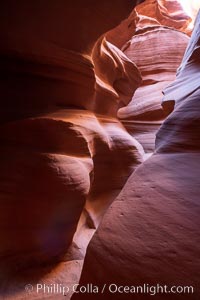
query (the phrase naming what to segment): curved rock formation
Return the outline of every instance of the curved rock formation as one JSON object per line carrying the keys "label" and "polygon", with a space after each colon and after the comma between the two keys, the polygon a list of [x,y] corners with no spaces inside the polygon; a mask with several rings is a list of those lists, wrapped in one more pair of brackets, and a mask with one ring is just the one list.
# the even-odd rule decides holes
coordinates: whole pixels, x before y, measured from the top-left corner
{"label": "curved rock formation", "polygon": [[[28,1],[21,0],[16,3],[9,1],[3,1],[2,6],[2,14],[0,22],[1,28],[0,37],[5,42],[1,45],[0,50],[3,79],[1,81],[1,95],[4,99],[4,104],[0,113],[1,120],[7,121],[16,118],[21,118],[33,116],[49,111],[54,111],[56,106],[70,106],[89,109],[94,106],[95,92],[95,76],[91,59],[88,55],[90,55],[96,42],[101,35],[118,24],[121,20],[127,16],[136,1],[131,2],[129,1],[117,0],[114,7],[110,1],[104,1],[99,3],[89,0],[83,2],[79,1],[78,7],[63,0],[59,0],[56,4],[53,0],[37,1]],[[105,20],[105,15],[106,17],[112,8],[114,14]],[[91,25],[95,22],[95,26]]]}
{"label": "curved rock formation", "polygon": [[[2,103],[0,115],[1,119],[0,145],[1,161],[1,222],[0,249],[1,259],[0,266],[3,274],[15,277],[17,271],[63,260],[71,243],[79,221],[93,232],[109,204],[114,200],[130,174],[143,160],[144,151],[141,145],[127,133],[122,124],[114,117],[105,117],[105,114],[116,116],[117,109],[128,102],[142,79],[135,64],[131,61],[115,46],[101,38],[102,34],[116,26],[131,10],[138,1],[117,0],[114,5],[109,1],[94,2],[87,0],[76,5],[62,0],[56,1],[28,1],[21,0],[16,3],[4,0],[1,4],[0,36],[4,43],[0,46],[1,78],[0,82]],[[112,8],[113,14],[107,18],[107,16]],[[102,186],[106,187],[102,196]],[[86,244],[90,238],[86,237]]]}
{"label": "curved rock formation", "polygon": [[94,64],[94,68],[96,80],[95,91],[95,98],[94,105],[92,108],[94,111],[103,114],[110,114],[116,116],[117,112],[119,108],[127,105],[132,97],[135,91],[141,83],[142,78],[140,72],[134,62],[129,59],[124,53],[115,46],[109,42],[105,38],[101,38],[96,44],[93,50],[92,57]]}
{"label": "curved rock formation", "polygon": [[[179,2],[177,1],[146,1],[135,8],[139,18],[136,24],[136,34],[122,48],[124,52],[129,58],[130,60],[134,61],[141,72],[143,81],[142,86],[138,89],[131,102],[125,107],[119,110],[118,114],[119,118],[124,119],[128,118],[133,119],[163,119],[164,117],[161,102],[162,90],[174,80],[176,71],[179,66],[188,42],[188,37],[180,32],[182,27],[180,26],[187,27],[189,19],[183,11]],[[147,100],[144,95],[149,95]],[[140,54],[142,48],[142,55]]]}
{"label": "curved rock formation", "polygon": [[[198,180],[199,143],[197,134],[198,116],[193,110],[198,107],[199,90],[198,77],[199,52],[198,23],[174,83],[165,89],[164,101],[161,106],[161,90],[173,80],[188,40],[190,19],[183,12],[176,0],[146,0],[123,22],[114,28],[130,11],[133,5],[142,1],[115,0],[115,3],[105,0],[96,3],[92,0],[78,1],[77,5],[61,0],[27,1],[21,0],[16,3],[8,0],[1,3],[0,36],[4,43],[0,46],[1,78],[0,84],[1,88],[0,163],[1,168],[0,183],[0,247],[1,295],[6,298],[27,299],[24,284],[44,281],[50,283],[77,283],[88,243],[97,229],[87,252],[81,283],[109,283],[114,281],[120,284],[184,284],[197,286],[199,275],[199,253],[195,246],[199,241],[198,229],[199,225]],[[174,108],[173,112],[165,122],[157,135],[156,152],[148,161],[144,161],[154,150],[155,133],[163,120]],[[34,291],[30,297],[35,299],[48,298],[55,299],[55,295],[41,295]],[[100,295],[75,294],[74,298],[98,299]],[[106,291],[107,299],[121,299],[124,295],[112,295]],[[185,82],[189,83],[190,88],[179,90]],[[126,297],[132,299],[132,295]]]}
{"label": "curved rock formation", "polygon": [[[165,116],[161,104],[162,94],[162,90],[174,80],[177,68],[180,64],[182,58],[189,39],[185,34],[171,29],[160,26],[157,26],[153,28],[147,28],[142,31],[133,37],[125,46],[123,50],[128,57],[135,62],[141,72],[143,81],[141,86],[138,88],[131,101],[126,107],[119,109],[118,113],[119,119],[154,120],[164,119]],[[142,55],[140,54],[142,50]]]}
{"label": "curved rock formation", "polygon": [[135,10],[136,15],[131,14],[135,19],[135,24],[136,28],[135,33],[130,40],[126,42],[122,49],[126,56],[136,64],[142,76],[142,84],[136,91],[128,105],[123,107],[118,110],[118,116],[130,133],[140,141],[147,152],[153,152],[155,145],[155,134],[161,124],[166,116],[166,112],[163,108],[161,103],[162,95],[162,90],[174,80],[177,68],[179,66],[189,39],[182,28],[186,28],[191,20],[184,12],[178,1],[161,1],[146,1],[139,5]]}
{"label": "curved rock formation", "polygon": [[139,16],[139,19],[137,24],[138,30],[146,27],[148,23],[150,26],[159,25],[170,27],[186,33],[190,35],[191,31],[190,23],[192,22],[192,18],[185,13],[181,4],[178,0],[173,1],[169,0],[146,0],[145,2],[137,6],[136,11]]}
{"label": "curved rock formation", "polygon": [[[80,284],[84,285],[89,282],[101,287],[106,283],[105,295],[110,299],[149,299],[150,292],[145,294],[109,293],[109,285],[115,283],[119,286],[134,286],[147,284],[150,286],[167,285],[168,293],[164,294],[160,288],[155,299],[180,299],[180,293],[174,293],[169,289],[173,286],[191,286],[190,294],[184,293],[182,298],[195,300],[199,299],[200,254],[199,245],[200,241],[199,232],[200,223],[199,218],[200,209],[199,200],[199,165],[200,161],[198,132],[200,127],[199,120],[199,83],[195,80],[200,73],[199,64],[199,14],[193,34],[174,83],[165,90],[164,100],[175,100],[174,110],[163,124],[157,135],[156,150],[155,154],[140,166],[131,176],[117,199],[111,206],[104,217],[103,221],[94,236],[88,248]],[[93,299],[91,295],[79,294],[74,294],[73,299]],[[189,78],[191,84],[185,85]],[[94,299],[100,299],[99,293]]]}
{"label": "curved rock formation", "polygon": [[[148,31],[152,26],[152,30],[156,26],[162,26],[172,28],[190,35],[192,31],[193,27],[193,22],[192,17],[187,14],[184,10],[179,0],[145,0],[134,9],[127,19],[122,22],[115,28],[106,33],[106,37],[108,40],[122,50],[123,47],[137,32],[148,28]],[[198,9],[198,5],[193,7],[191,2],[191,10],[193,11],[192,15],[195,19]]]}
{"label": "curved rock formation", "polygon": [[[184,295],[189,299],[197,300],[199,296],[199,246],[199,217],[200,209],[198,197],[199,185],[198,172],[198,165],[200,161],[199,154],[190,154],[190,161],[187,154],[168,154],[162,155],[155,155],[138,168],[134,174],[130,177],[121,194],[108,210],[99,228],[92,239],[87,252],[80,284],[84,285],[91,283],[100,287],[107,284],[104,296],[110,299],[149,299],[150,294],[131,294],[109,293],[108,288],[109,284],[115,283],[119,286],[134,286],[147,284],[151,286],[161,285],[174,286],[194,286],[194,294]],[[94,295],[75,294],[73,299],[93,299]],[[156,299],[163,299],[162,293],[156,295]],[[102,299],[101,294],[97,294],[94,299]],[[165,299],[171,299],[172,295],[164,295]],[[179,299],[180,295],[173,295],[173,299]]]}
{"label": "curved rock formation", "polygon": [[[5,200],[1,202],[1,227],[4,231],[1,236],[1,256],[9,252],[11,257],[15,255],[22,256],[25,263],[34,257],[34,264],[52,260],[65,254],[74,234],[80,216],[90,190],[90,207],[98,205],[98,215],[101,215],[109,204],[112,192],[116,196],[116,191],[120,191],[130,173],[137,164],[142,162],[143,150],[139,143],[126,133],[122,126],[113,119],[96,118],[94,114],[84,111],[67,109],[40,117],[21,120],[7,123],[1,126],[1,163],[2,173],[1,196]],[[102,192],[105,200],[99,203],[93,204],[93,201],[100,196]],[[5,201],[10,203],[6,210]],[[109,193],[109,199],[104,196]],[[19,244],[19,235],[22,239]],[[121,160],[117,160],[120,154]],[[24,227],[25,232],[21,234]],[[113,166],[110,170],[109,165]]]}
{"label": "curved rock formation", "polygon": [[200,72],[200,12],[197,18],[195,27],[181,64],[178,70],[176,80],[164,90],[163,106],[165,110],[174,110],[173,114],[170,115],[160,130],[157,136],[157,152],[198,152],[200,144],[197,132],[197,128],[200,126],[198,114],[199,108],[200,86],[199,76]]}

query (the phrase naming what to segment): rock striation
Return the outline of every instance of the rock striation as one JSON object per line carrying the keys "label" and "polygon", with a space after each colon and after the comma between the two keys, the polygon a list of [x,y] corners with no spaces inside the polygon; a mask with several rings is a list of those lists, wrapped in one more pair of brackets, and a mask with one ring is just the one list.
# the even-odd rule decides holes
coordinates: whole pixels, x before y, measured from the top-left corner
{"label": "rock striation", "polygon": [[173,28],[179,31],[186,33],[190,36],[192,29],[190,23],[192,22],[192,18],[184,11],[180,1],[176,0],[152,0],[148,0],[143,3],[137,6],[136,11],[138,15],[139,19],[137,25],[138,29],[145,28],[148,23],[152,27],[156,25],[161,25],[167,27]]}
{"label": "rock striation", "polygon": [[123,51],[130,59],[134,61],[141,72],[143,81],[141,86],[137,90],[132,99],[127,106],[123,107],[117,112],[120,119],[143,120],[160,120],[164,119],[165,115],[163,111],[161,103],[162,95],[162,90],[174,80],[175,78],[176,71],[179,66],[189,39],[186,35],[176,30],[160,26],[156,26],[152,28],[147,28],[139,32],[124,46]]}
{"label": "rock striation", "polygon": [[195,27],[181,64],[177,73],[176,80],[164,90],[163,105],[164,109],[169,110],[174,109],[174,112],[167,119],[157,135],[157,151],[160,152],[199,152],[199,141],[197,131],[200,125],[199,122],[198,111],[200,92],[200,84],[199,79],[200,69],[199,65],[200,65],[200,13],[199,13],[196,20]]}
{"label": "rock striation", "polygon": [[[24,284],[43,281],[53,284],[69,280],[70,284],[78,282],[88,243],[93,238],[88,249],[80,284],[94,283],[143,284],[193,285],[198,293],[199,263],[199,253],[196,247],[199,243],[198,164],[199,160],[198,123],[199,75],[199,17],[183,59],[180,64],[191,33],[190,25],[191,19],[185,14],[176,0],[146,0],[131,12],[133,6],[143,1],[116,0],[115,3],[105,0],[98,2],[87,0],[76,5],[62,0],[27,1],[21,0],[16,3],[9,0],[1,2],[0,35],[3,42],[0,47],[1,81],[0,140],[0,260],[1,296],[10,299],[27,299]],[[33,293],[31,297],[38,300],[45,298],[54,300],[55,296]],[[75,294],[74,298],[98,299],[101,295]],[[119,294],[112,295],[104,292],[109,299],[122,299]],[[158,127],[164,122],[157,135],[155,148],[154,141]],[[161,102],[163,88],[165,97]],[[127,299],[132,299],[132,295],[127,295]],[[119,24],[130,13],[129,17]]]}
{"label": "rock striation", "polygon": [[132,97],[137,88],[140,86],[142,80],[140,72],[134,61],[132,61],[118,48],[106,40],[106,37],[98,40],[93,50],[92,57],[94,64],[94,69],[96,81],[95,87],[95,91],[94,106],[91,108],[96,112],[103,114],[116,116],[119,108],[127,105]]}
{"label": "rock striation", "polygon": [[[121,48],[127,57],[136,64],[142,76],[142,83],[136,91],[131,100],[127,105],[119,109],[117,115],[132,136],[136,137],[142,144],[146,152],[153,152],[155,147],[155,134],[161,124],[166,117],[167,111],[163,109],[161,101],[162,97],[162,90],[170,84],[175,78],[176,71],[180,64],[189,40],[187,33],[191,33],[185,29],[189,27],[191,20],[184,12],[178,1],[146,1],[135,8],[135,15],[132,13],[129,18],[132,18],[136,27],[133,35]],[[130,30],[127,27],[127,32]]]}
{"label": "rock striation", "polygon": [[[1,2],[0,37],[5,42],[0,45],[1,78],[0,82],[2,103],[0,114],[0,163],[1,167],[0,184],[1,195],[0,208],[1,213],[0,230],[0,265],[3,284],[17,278],[16,273],[29,268],[39,270],[35,277],[41,277],[40,269],[65,260],[75,260],[73,255],[66,254],[72,244],[77,251],[76,258],[81,262],[89,239],[98,225],[109,204],[113,201],[134,169],[144,160],[144,150],[138,141],[129,135],[124,127],[116,117],[118,108],[128,103],[141,81],[141,75],[136,65],[119,49],[104,38],[103,34],[114,27],[128,15],[138,1],[117,0],[114,7],[110,1],[102,1],[98,3],[88,0],[80,2],[78,6],[62,0],[58,1],[28,1],[21,0],[16,3],[5,1]],[[112,16],[105,18],[112,8],[113,12]],[[75,232],[76,236],[72,242]]]}
{"label": "rock striation", "polygon": [[[198,134],[200,128],[198,115],[199,97],[199,84],[196,79],[200,73],[199,64],[199,41],[200,15],[198,15],[194,31],[177,74],[176,80],[164,90],[164,101],[162,105],[174,103],[174,110],[164,122],[157,135],[155,152],[152,157],[139,166],[135,172],[130,176],[128,181],[115,201],[108,210],[100,226],[94,236],[88,248],[80,283],[82,286],[88,282],[99,285],[115,283],[122,286],[150,284],[154,286],[158,284],[170,286],[192,286],[195,292],[182,296],[187,299],[198,300],[200,292],[198,282],[200,265],[199,236],[199,215],[200,211],[199,198],[199,166],[200,160]],[[106,295],[110,299],[133,299],[133,294],[109,293],[107,288]],[[135,299],[149,299],[149,295],[134,294]],[[72,299],[86,299],[84,294],[75,294]],[[164,296],[167,300],[172,298],[172,294],[168,293]],[[163,294],[158,293],[155,299],[163,299]],[[173,294],[173,299],[179,299],[180,294]],[[94,299],[100,299],[100,295],[96,295]],[[89,294],[87,299],[93,299]]]}

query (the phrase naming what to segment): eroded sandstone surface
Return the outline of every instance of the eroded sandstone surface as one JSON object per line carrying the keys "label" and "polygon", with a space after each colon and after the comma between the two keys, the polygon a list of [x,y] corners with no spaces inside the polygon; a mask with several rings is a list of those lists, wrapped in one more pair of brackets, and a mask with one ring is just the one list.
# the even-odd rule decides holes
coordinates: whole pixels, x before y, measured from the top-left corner
{"label": "eroded sandstone surface", "polygon": [[[200,74],[199,63],[199,15],[198,15],[193,33],[174,82],[164,90],[163,109],[171,107],[172,112],[162,125],[157,135],[155,153],[132,174],[116,200],[107,211],[102,223],[95,234],[90,244],[87,252],[80,284],[84,285],[88,282],[101,286],[115,283],[119,286],[143,285],[144,283],[156,286],[157,284],[171,286],[193,286],[195,292],[188,295],[182,295],[184,299],[199,299],[200,254],[199,247],[199,215],[200,211],[199,198],[199,165],[200,161],[199,148],[199,130],[200,126],[198,114],[199,110],[199,81],[196,76]],[[108,293],[108,288],[105,293],[109,299],[133,299],[133,294]],[[179,299],[180,295],[176,294],[160,294],[155,295],[156,299]],[[149,295],[134,294],[134,299],[149,299]],[[75,294],[72,299],[86,299],[83,294]],[[101,299],[100,295],[96,295],[94,299]]]}
{"label": "eroded sandstone surface", "polygon": [[[111,1],[78,1],[77,5],[64,1],[9,1],[2,1],[0,36],[3,42],[0,47],[1,76],[0,145],[0,261],[1,299],[63,299],[63,295],[38,294],[35,290],[30,293],[23,289],[27,283],[66,284],[71,287],[78,283],[85,255],[86,257],[80,284],[90,283],[99,284],[116,282],[120,284],[165,283],[197,286],[199,275],[198,231],[199,225],[198,191],[199,187],[198,171],[199,153],[198,131],[199,67],[199,16],[191,38],[191,18],[183,10],[179,2],[175,0],[164,0],[128,1],[116,0],[114,6]],[[73,299],[100,299],[100,295],[75,294]],[[130,295],[123,296],[106,294],[109,299],[132,299]],[[65,298],[71,298],[72,288]]]}

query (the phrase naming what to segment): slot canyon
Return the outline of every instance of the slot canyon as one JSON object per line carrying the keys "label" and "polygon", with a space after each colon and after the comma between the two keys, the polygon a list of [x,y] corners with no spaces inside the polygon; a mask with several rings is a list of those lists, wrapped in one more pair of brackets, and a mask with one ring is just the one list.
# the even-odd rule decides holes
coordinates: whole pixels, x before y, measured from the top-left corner
{"label": "slot canyon", "polygon": [[[0,129],[0,300],[43,300],[88,300],[164,299],[200,300],[200,292],[200,124],[200,1],[174,0],[80,0],[76,1],[58,0],[2,0],[0,6],[0,43],[1,89]],[[147,292],[131,293],[128,287],[143,286],[193,287],[191,294],[177,291],[158,292],[154,295]],[[121,287],[115,292],[109,288]],[[61,289],[66,286],[65,294]]]}

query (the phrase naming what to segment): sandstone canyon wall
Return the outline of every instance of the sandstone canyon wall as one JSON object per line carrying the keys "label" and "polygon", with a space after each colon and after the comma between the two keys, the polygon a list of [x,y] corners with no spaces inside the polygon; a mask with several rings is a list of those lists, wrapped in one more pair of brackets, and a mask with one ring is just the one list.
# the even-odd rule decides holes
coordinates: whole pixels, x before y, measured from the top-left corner
{"label": "sandstone canyon wall", "polygon": [[[199,56],[199,17],[189,43],[191,18],[184,13],[178,1],[160,0],[132,1],[116,0],[114,6],[112,1],[78,1],[77,5],[64,1],[2,1],[0,38],[3,42],[0,47],[1,76],[0,145],[0,256],[1,296],[10,299],[26,299],[27,295],[23,285],[41,280],[49,283],[78,283],[88,243],[92,239],[88,249],[81,279],[81,284],[94,283],[101,284],[115,281],[121,284],[164,283],[196,285],[199,277],[199,254],[195,245],[199,244],[198,229],[198,178],[199,144],[198,140]],[[33,293],[27,296],[33,299],[62,299],[59,295],[41,295]],[[100,295],[85,295],[75,294],[73,299],[100,299]],[[109,295],[109,299],[124,299],[122,295]],[[161,127],[156,138],[156,132],[163,122]]]}
{"label": "sandstone canyon wall", "polygon": [[[119,192],[130,174],[143,160],[143,147],[127,133],[123,126],[115,117],[118,106],[127,102],[141,82],[141,76],[136,65],[123,54],[119,49],[102,38],[102,34],[113,28],[128,15],[138,1],[117,0],[113,8],[112,1],[78,1],[77,6],[67,1],[20,1],[5,1],[1,2],[0,34],[2,42],[0,49],[1,73],[1,100],[0,163],[1,167],[0,238],[1,295],[5,294],[16,295],[26,281],[28,272],[31,278],[41,277],[60,261],[66,262],[70,259],[65,257],[71,243],[80,218],[80,230],[83,234],[80,242],[84,244],[78,254],[78,260],[82,260],[89,238],[85,229],[89,228],[93,232],[109,204]],[[25,280],[19,279],[19,273],[25,272]],[[112,7],[113,14],[107,17]]]}
{"label": "sandstone canyon wall", "polygon": [[[185,286],[194,286],[194,293],[189,295],[181,295],[183,299],[199,299],[200,254],[199,249],[199,215],[200,211],[199,198],[199,165],[200,161],[199,148],[199,97],[200,85],[199,76],[200,72],[199,65],[199,45],[200,13],[197,18],[195,27],[181,64],[178,70],[175,81],[164,90],[163,109],[173,110],[158,132],[156,139],[156,146],[154,155],[145,162],[129,177],[128,181],[120,194],[108,210],[100,226],[92,239],[87,252],[80,284],[84,286],[88,281],[101,287],[106,283],[107,289],[105,293],[109,299],[149,299],[150,295],[146,294],[134,294],[108,293],[109,284],[115,283],[124,286],[138,285],[143,286],[146,282],[150,285]],[[164,295],[161,292],[154,297],[158,299],[179,299],[180,295],[169,293]],[[72,299],[86,299],[83,294],[75,294]],[[94,299],[101,299],[100,295],[96,295]],[[89,295],[88,299],[93,298]]]}

